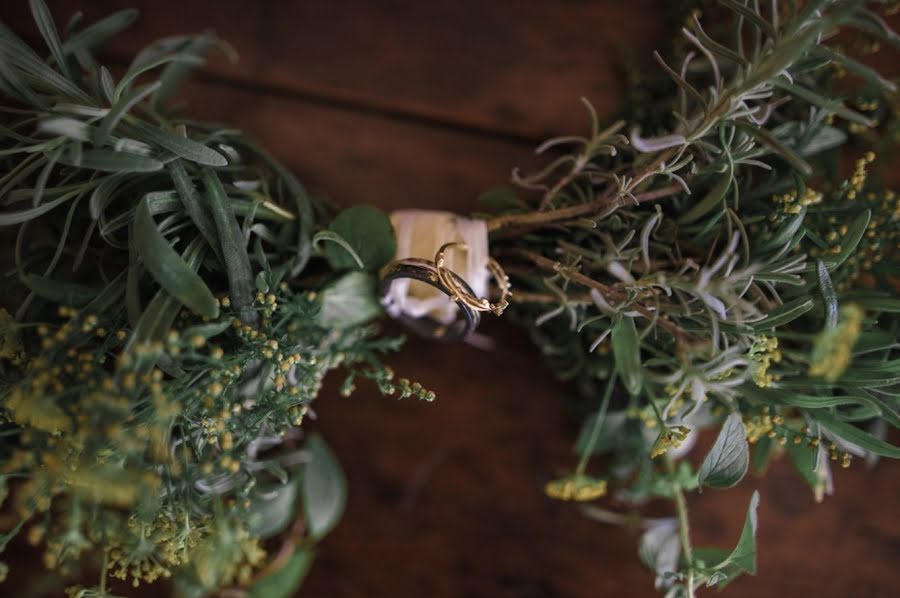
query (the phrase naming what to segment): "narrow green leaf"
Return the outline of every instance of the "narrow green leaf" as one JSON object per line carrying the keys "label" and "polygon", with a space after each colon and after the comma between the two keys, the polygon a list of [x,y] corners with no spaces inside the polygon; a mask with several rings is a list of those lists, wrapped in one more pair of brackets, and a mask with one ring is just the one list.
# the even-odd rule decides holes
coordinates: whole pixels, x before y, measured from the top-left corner
{"label": "narrow green leaf", "polygon": [[844,54],[835,51],[824,45],[816,47],[816,53],[832,61],[840,63],[846,70],[860,77],[874,87],[878,88],[882,91],[890,93],[897,93],[897,87],[894,83],[882,77],[878,71]]}
{"label": "narrow green leaf", "polygon": [[223,259],[215,222],[209,212],[208,208],[203,201],[184,165],[180,160],[174,160],[166,166],[172,179],[179,198],[184,207],[186,212],[207,242],[211,246],[218,257]]}
{"label": "narrow green leaf", "polygon": [[812,309],[814,305],[814,301],[807,297],[799,297],[784,304],[780,307],[772,311],[762,320],[751,324],[752,328],[757,331],[779,328],[789,323],[803,315]]}
{"label": "narrow green leaf", "polygon": [[116,87],[115,92],[115,100],[117,101],[121,98],[123,94],[129,90],[133,82],[141,75],[153,69],[166,64],[175,63],[188,62],[194,64],[202,64],[202,60],[197,57],[187,56],[179,54],[175,54],[161,57],[149,62],[138,65],[132,65],[122,78]]}
{"label": "narrow green leaf", "polygon": [[832,329],[836,327],[838,322],[838,303],[836,293],[825,263],[821,259],[817,261],[817,275],[820,289],[822,294],[825,310],[825,328]]}
{"label": "narrow green leaf", "polygon": [[51,210],[61,204],[72,199],[72,194],[66,194],[55,200],[24,210],[13,212],[0,213],[0,227],[17,225],[34,219]]}
{"label": "narrow green leaf", "polygon": [[46,277],[33,274],[27,274],[22,277],[23,284],[37,296],[55,303],[79,308],[91,302],[97,294],[98,289],[88,286],[76,283],[59,281]]}
{"label": "narrow green leaf", "polygon": [[849,227],[848,231],[843,237],[840,244],[841,249],[839,253],[835,255],[831,255],[823,259],[830,273],[836,269],[855,252],[866,231],[868,225],[871,218],[871,210],[865,210],[858,215]]}
{"label": "narrow green leaf", "polygon": [[67,55],[81,49],[89,49],[103,43],[111,37],[127,28],[138,17],[138,11],[133,9],[127,9],[112,14],[87,27],[71,36],[63,45],[63,50]]}
{"label": "narrow green leaf", "polygon": [[6,60],[0,60],[0,71],[7,77],[7,71],[13,73],[18,70],[36,85],[49,90],[79,104],[95,106],[94,100],[74,83],[50,67],[9,29],[0,21],[0,52]]}
{"label": "narrow green leaf", "polygon": [[643,372],[640,359],[640,343],[633,317],[621,317],[614,323],[611,334],[611,341],[616,370],[626,388],[631,395],[635,396],[640,393],[643,383]]}
{"label": "narrow green leaf", "polygon": [[31,11],[38,28],[61,72],[67,79],[72,80],[73,78],[68,66],[62,47],[58,32],[49,9],[43,0],[30,0]]}
{"label": "narrow green leaf", "polygon": [[159,231],[152,217],[145,197],[139,204],[136,211],[134,225],[134,233],[135,247],[143,262],[160,286],[186,306],[198,314],[214,318],[218,317],[219,311],[218,303],[202,278],[190,268]]}
{"label": "narrow green leaf", "polygon": [[101,90],[103,91],[105,99],[111,104],[115,102],[115,83],[112,75],[108,69],[104,66],[101,66],[100,71],[100,82]]}
{"label": "narrow green leaf", "polygon": [[111,100],[113,103],[109,111],[99,124],[94,136],[94,143],[99,146],[104,145],[109,138],[110,134],[125,115],[136,105],[159,88],[160,83],[157,81],[147,85],[129,90],[125,95],[115,100]]}
{"label": "narrow green leaf", "polygon": [[217,43],[216,38],[210,33],[187,37],[187,41],[180,50],[179,55],[184,59],[168,64],[160,76],[161,87],[154,96],[154,106],[159,110],[187,76],[193,67],[204,62],[203,55]]}
{"label": "narrow green leaf", "polygon": [[337,523],[343,514],[346,502],[346,480],[337,459],[319,434],[312,434],[305,445],[311,459],[303,468],[300,487],[308,531],[313,538],[318,539],[327,534]]}
{"label": "narrow green leaf", "polygon": [[807,162],[795,151],[773,135],[769,130],[750,125],[746,123],[737,123],[737,126],[779,155],[804,176],[810,176],[813,171],[811,165]]}
{"label": "narrow green leaf", "polygon": [[740,481],[746,473],[749,465],[749,445],[746,438],[746,433],[740,413],[732,413],[726,419],[720,432],[712,448],[705,458],[699,471],[698,480],[700,484],[716,488],[727,488],[732,487]]}
{"label": "narrow green leaf", "polygon": [[875,454],[892,458],[900,458],[900,448],[880,439],[852,424],[844,422],[824,410],[808,411],[812,418],[819,422],[824,428],[836,436]]}
{"label": "narrow green leaf", "polygon": [[356,263],[360,269],[365,269],[365,265],[352,246],[339,235],[331,230],[321,230],[313,238],[312,243],[314,248],[319,249],[322,241],[328,241],[336,243],[347,252],[347,253]]}
{"label": "narrow green leaf", "polygon": [[872,121],[861,114],[846,107],[843,103],[838,100],[824,97],[811,90],[805,88],[788,82],[782,78],[777,78],[773,80],[774,85],[812,105],[817,106],[835,114],[840,117],[852,122],[868,127],[872,126]]}
{"label": "narrow green leaf", "polygon": [[686,213],[679,217],[677,221],[679,225],[689,224],[697,220],[722,203],[730,188],[733,180],[733,168],[729,162],[728,170],[720,176],[716,183],[702,200],[692,206]]}
{"label": "narrow green leaf", "polygon": [[144,155],[129,152],[100,149],[91,149],[82,152],[80,156],[76,156],[69,152],[64,152],[59,159],[60,163],[81,168],[87,170],[96,170],[106,172],[154,172],[162,169],[164,165],[161,161]]}
{"label": "narrow green leaf", "polygon": [[242,320],[247,323],[256,321],[256,314],[252,307],[254,292],[254,280],[249,257],[238,223],[234,215],[229,201],[218,175],[211,168],[203,168],[202,179],[206,191],[210,209],[217,231],[221,251],[225,264],[229,281],[231,300],[234,306],[240,311]]}
{"label": "narrow green leaf", "polygon": [[176,135],[160,128],[137,121],[129,124],[129,128],[137,131],[138,137],[145,141],[163,148],[186,160],[208,166],[220,167],[227,166],[228,161],[222,154],[194,140]]}

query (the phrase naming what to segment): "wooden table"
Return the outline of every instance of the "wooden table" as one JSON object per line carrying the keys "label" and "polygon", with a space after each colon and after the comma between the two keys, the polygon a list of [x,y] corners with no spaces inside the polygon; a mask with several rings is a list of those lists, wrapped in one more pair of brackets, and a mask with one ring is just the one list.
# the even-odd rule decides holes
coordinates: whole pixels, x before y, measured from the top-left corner
{"label": "wooden table", "polygon": [[[417,207],[470,211],[479,192],[506,181],[513,166],[533,163],[533,145],[549,135],[585,132],[587,120],[578,100],[585,95],[608,118],[620,100],[622,58],[645,56],[663,43],[663,1],[430,1],[364,0],[289,2],[233,0],[168,2],[164,1],[49,1],[58,23],[80,8],[91,21],[123,6],[136,5],[143,14],[130,33],[111,46],[110,61],[118,64],[155,37],[213,28],[242,55],[234,65],[216,56],[185,95],[189,114],[242,127],[304,178],[344,205],[370,203],[385,209]],[[484,329],[499,340],[494,352],[411,340],[404,353],[390,360],[398,374],[421,382],[439,394],[433,405],[382,398],[368,385],[350,399],[339,398],[332,385],[317,403],[318,423],[346,467],[350,488],[349,508],[342,523],[325,542],[300,596],[340,598],[517,596],[528,597],[656,596],[651,577],[636,558],[636,532],[587,521],[574,507],[545,499],[540,488],[548,478],[571,467],[576,422],[566,419],[559,397],[568,390],[553,380],[522,332],[492,321]],[[893,596],[900,585],[900,464],[886,461],[870,472],[860,464],[836,474],[837,495],[818,506],[800,478],[782,461],[763,479],[749,477],[735,490],[690,497],[696,544],[734,545],[751,492],[760,489],[759,575],[733,583],[730,596]],[[0,12],[7,23],[30,40],[38,39],[24,0],[7,0]]]}

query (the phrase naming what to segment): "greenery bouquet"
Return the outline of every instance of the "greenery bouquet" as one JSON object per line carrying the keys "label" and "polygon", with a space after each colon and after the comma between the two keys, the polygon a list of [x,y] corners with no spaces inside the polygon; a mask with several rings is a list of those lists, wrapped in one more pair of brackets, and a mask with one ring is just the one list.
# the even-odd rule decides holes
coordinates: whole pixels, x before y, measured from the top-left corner
{"label": "greenery bouquet", "polygon": [[[323,439],[302,426],[329,370],[345,371],[341,394],[351,394],[358,379],[369,379],[387,396],[433,400],[434,393],[394,374],[381,360],[403,341],[383,334],[377,320],[384,311],[434,339],[467,338],[484,312],[503,313],[528,329],[550,368],[577,388],[585,424],[576,444],[581,457],[571,474],[547,482],[545,494],[561,500],[594,501],[613,489],[619,502],[638,506],[657,497],[673,501],[675,517],[643,520],[639,554],[668,596],[693,596],[700,586],[723,586],[742,573],[755,573],[756,495],[749,506],[742,535],[732,550],[692,546],[686,494],[704,487],[726,488],[785,452],[819,499],[832,492],[831,465],[900,455],[886,437],[900,422],[897,297],[898,199],[869,172],[897,141],[896,86],[846,52],[848,35],[865,51],[900,38],[862,1],[752,2],[721,0],[706,28],[692,12],[668,58],[656,55],[666,80],[641,84],[637,113],[603,126],[588,103],[589,134],[550,140],[538,150],[552,155],[546,168],[530,176],[514,171],[511,185],[484,194],[482,211],[468,217],[421,211],[382,212],[366,205],[339,210],[309,192],[270,155],[239,130],[180,117],[167,102],[207,51],[231,49],[210,34],[165,38],[146,47],[115,77],[95,51],[137,16],[125,10],[88,26],[73,18],[61,33],[42,0],[31,0],[32,12],[50,55],[44,58],[0,25],[0,93],[3,97],[0,190],[6,308],[0,311],[0,479],[6,525],[0,550],[18,535],[42,549],[44,566],[88,585],[70,585],[71,596],[112,596],[117,579],[135,585],[172,577],[180,595],[290,596],[313,560],[315,544],[337,523],[345,504],[344,476]],[[720,430],[698,469],[686,457],[703,427]],[[588,505],[586,515],[614,522],[632,518]],[[595,455],[604,467],[588,471]]]}

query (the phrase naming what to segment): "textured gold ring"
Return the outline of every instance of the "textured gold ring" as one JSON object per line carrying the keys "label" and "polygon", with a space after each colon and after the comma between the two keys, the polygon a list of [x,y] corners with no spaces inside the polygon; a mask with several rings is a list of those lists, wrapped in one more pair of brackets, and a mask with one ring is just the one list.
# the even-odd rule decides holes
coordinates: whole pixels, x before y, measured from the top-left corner
{"label": "textured gold ring", "polygon": [[434,261],[439,279],[443,286],[449,290],[450,298],[458,303],[464,304],[474,311],[490,311],[496,315],[501,315],[508,305],[508,298],[511,294],[509,279],[498,262],[493,258],[489,256],[487,266],[491,275],[495,280],[500,291],[500,297],[497,302],[491,303],[488,298],[479,298],[474,295],[468,285],[464,287],[458,283],[459,277],[450,270],[444,266],[445,260],[445,253],[449,248],[458,247],[468,251],[466,244],[458,242],[450,242],[440,247],[435,256]]}

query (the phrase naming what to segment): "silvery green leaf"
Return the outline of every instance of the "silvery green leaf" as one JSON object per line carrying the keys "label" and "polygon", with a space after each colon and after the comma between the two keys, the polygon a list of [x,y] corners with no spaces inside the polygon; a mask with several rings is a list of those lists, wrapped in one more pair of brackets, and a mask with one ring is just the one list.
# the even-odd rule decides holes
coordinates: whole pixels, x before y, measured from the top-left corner
{"label": "silvery green leaf", "polygon": [[713,446],[702,463],[699,473],[699,484],[717,488],[727,488],[736,485],[743,477],[747,471],[749,464],[749,447],[746,437],[746,433],[740,413],[732,413],[726,419],[720,432]]}
{"label": "silvery green leaf", "polygon": [[315,556],[314,550],[310,548],[296,548],[290,558],[279,568],[273,572],[266,575],[251,585],[247,592],[248,598],[288,598],[296,594],[311,566]]}
{"label": "silvery green leaf", "polygon": [[328,286],[320,293],[321,305],[318,315],[318,321],[323,327],[348,328],[364,324],[381,314],[382,308],[377,298],[376,279],[374,275],[361,271],[353,271],[346,274]]}
{"label": "silvery green leaf", "polygon": [[306,444],[310,459],[302,469],[300,487],[307,527],[310,535],[317,539],[323,537],[337,524],[345,509],[347,492],[344,474],[336,457],[319,434],[312,434]]}
{"label": "silvery green leaf", "polygon": [[296,505],[299,492],[299,478],[295,477],[284,484],[278,484],[256,489],[250,499],[251,503],[246,519],[251,534],[264,539],[274,536],[284,531],[295,518]]}
{"label": "silvery green leaf", "polygon": [[673,517],[652,523],[640,538],[638,554],[643,564],[656,574],[655,584],[657,589],[665,588],[671,585],[671,580],[666,578],[666,573],[672,573],[677,571],[681,552],[681,546],[678,534],[678,522]]}

